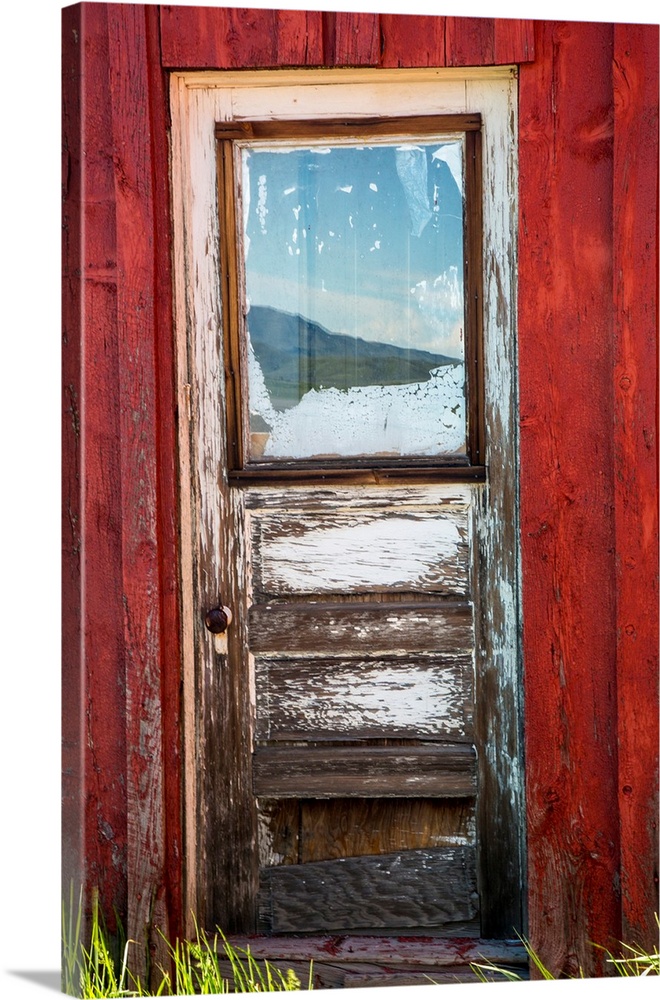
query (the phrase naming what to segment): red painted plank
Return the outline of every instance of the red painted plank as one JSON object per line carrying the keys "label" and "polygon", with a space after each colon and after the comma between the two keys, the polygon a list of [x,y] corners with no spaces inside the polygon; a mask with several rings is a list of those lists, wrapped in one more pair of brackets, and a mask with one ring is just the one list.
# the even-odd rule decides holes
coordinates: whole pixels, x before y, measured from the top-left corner
{"label": "red painted plank", "polygon": [[471,66],[492,65],[495,60],[495,31],[493,19],[479,18],[446,17],[445,39],[446,66]]}
{"label": "red painted plank", "polygon": [[658,635],[657,361],[657,332],[658,222],[656,197],[658,178],[658,26],[616,24],[614,38],[614,299],[615,310],[614,405],[615,518],[617,551],[617,661],[619,800],[621,832],[621,886],[624,939],[651,948],[657,946],[657,929],[653,915],[658,912]]}
{"label": "red painted plank", "polygon": [[[156,8],[133,5],[83,4],[63,12],[65,180],[63,267],[64,286],[63,579],[64,892],[68,895],[67,879],[84,879],[87,896],[97,887],[104,916],[112,931],[116,914],[134,938],[151,921],[168,930],[166,908],[175,914],[174,933],[179,931],[181,847],[179,787],[180,734],[178,730],[180,669],[177,581],[175,427],[167,170],[166,92],[159,59]],[[167,760],[167,776],[163,777],[163,752]]]}
{"label": "red painted plank", "polygon": [[284,11],[244,8],[187,7],[164,5],[160,7],[162,62],[163,67],[196,69],[259,68],[286,66],[310,66],[323,65],[322,14],[315,11]]}
{"label": "red painted plank", "polygon": [[383,14],[380,19],[383,43],[382,67],[400,67],[445,66],[445,17],[421,15],[414,16]]}
{"label": "red painted plank", "polygon": [[496,18],[494,22],[494,60],[497,65],[517,64],[534,61],[534,21],[518,19],[506,19]]}
{"label": "red painted plank", "polygon": [[378,66],[380,61],[380,36],[379,15],[370,13],[340,12],[334,14],[333,44],[331,53],[326,48],[326,64],[338,66]]}
{"label": "red painted plank", "polygon": [[556,972],[595,974],[603,960],[590,941],[614,947],[621,931],[618,897],[619,834],[616,810],[616,700],[612,408],[612,302],[611,202],[613,185],[611,100],[612,26],[538,22],[535,64],[520,67],[520,174],[519,289],[520,480],[530,938],[546,964]]}
{"label": "red painted plank", "polygon": [[63,94],[65,161],[63,272],[63,369],[64,391],[63,440],[63,769],[63,891],[67,900],[71,878],[76,901],[83,880],[88,908],[92,888],[97,888],[110,931],[115,930],[115,915],[126,916],[125,694],[117,668],[123,663],[123,615],[121,599],[121,510],[119,502],[118,403],[115,390],[117,362],[115,341],[111,334],[116,320],[116,251],[110,105],[108,97],[107,7],[83,4],[63,11]]}
{"label": "red painted plank", "polygon": [[162,584],[159,559],[158,425],[158,372],[156,318],[158,284],[155,267],[154,241],[157,233],[154,205],[154,169],[153,144],[157,139],[152,130],[150,80],[148,75],[146,5],[112,5],[108,9],[108,24],[117,236],[117,320],[114,332],[118,347],[118,381],[120,452],[119,492],[122,518],[122,595],[124,615],[124,673],[126,689],[127,933],[130,938],[157,943],[153,925],[168,933],[165,893],[165,845],[162,722]]}
{"label": "red painted plank", "polygon": [[149,112],[153,139],[151,146],[154,226],[153,245],[155,303],[153,333],[155,343],[157,452],[155,457],[158,504],[158,536],[159,584],[162,630],[160,655],[161,673],[164,819],[164,890],[170,940],[183,937],[183,882],[182,771],[183,737],[181,723],[181,637],[179,577],[178,451],[177,406],[171,264],[171,235],[168,132],[169,80],[160,63],[160,35],[159,12],[155,6],[147,6],[145,11]]}

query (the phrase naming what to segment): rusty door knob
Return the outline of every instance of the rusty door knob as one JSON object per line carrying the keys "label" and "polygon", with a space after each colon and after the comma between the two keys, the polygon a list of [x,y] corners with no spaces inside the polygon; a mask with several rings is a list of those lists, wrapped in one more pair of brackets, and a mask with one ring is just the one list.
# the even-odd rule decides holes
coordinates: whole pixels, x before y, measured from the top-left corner
{"label": "rusty door knob", "polygon": [[225,606],[214,608],[208,611],[205,616],[205,624],[208,630],[214,634],[220,634],[225,632],[232,619],[232,614],[230,609]]}

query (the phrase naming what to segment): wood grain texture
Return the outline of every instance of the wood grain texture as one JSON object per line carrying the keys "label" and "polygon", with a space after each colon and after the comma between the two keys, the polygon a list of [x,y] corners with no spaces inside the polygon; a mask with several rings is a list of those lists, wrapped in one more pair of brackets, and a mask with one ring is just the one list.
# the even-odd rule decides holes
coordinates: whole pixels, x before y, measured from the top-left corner
{"label": "wood grain texture", "polygon": [[260,740],[396,738],[410,738],[473,741],[473,663],[471,655],[448,655],[444,658],[418,656],[413,660],[409,657],[361,660],[336,655],[331,659],[255,659],[256,715],[255,737]]}
{"label": "wood grain texture", "polygon": [[381,14],[380,21],[383,44],[381,66],[387,67],[445,66],[445,17],[429,15],[421,15]]}
{"label": "wood grain texture", "polygon": [[391,853],[408,849],[433,848],[457,845],[475,845],[475,821],[474,799],[413,798],[380,800],[375,798],[359,799],[296,800],[290,799],[277,800],[267,799],[259,802],[260,866],[303,863],[355,856]]}
{"label": "wood grain texture", "polygon": [[[520,70],[520,147],[519,342],[521,449],[521,516],[526,749],[530,938],[545,964],[556,973],[593,975],[602,965],[589,941],[612,947],[621,934],[618,894],[619,831],[616,810],[616,666],[612,376],[612,111],[611,106],[613,31],[610,25],[536,22],[537,62]],[[583,55],[589,53],[588,72],[584,72]]]}
{"label": "wood grain texture", "polygon": [[387,854],[410,849],[433,848],[474,844],[474,802],[469,800],[419,799],[404,800],[353,799],[309,800],[301,802],[299,862],[304,863],[365,855]]}
{"label": "wood grain texture", "polygon": [[[74,244],[64,252],[65,262],[75,252],[77,263],[65,276],[65,325],[68,294],[77,296],[77,320],[65,333],[65,409],[79,443],[64,457],[67,464],[64,510],[77,534],[77,610],[64,603],[64,621],[74,614],[79,626],[81,681],[77,689],[78,709],[66,704],[65,712],[85,718],[84,765],[77,773],[85,888],[99,887],[102,912],[112,930],[117,916],[131,936],[151,945],[153,959],[159,955],[155,926],[168,933],[179,926],[180,892],[179,748],[178,715],[179,670],[173,367],[171,340],[168,203],[165,104],[157,41],[157,12],[148,8],[84,5],[64,15],[66,64],[70,70],[65,72],[64,100],[80,100],[76,134],[68,132],[67,197],[78,202],[67,231]],[[66,341],[70,340],[77,371],[68,368]],[[163,762],[164,748],[169,758],[166,789]],[[166,652],[162,637],[169,628]]]}
{"label": "wood grain texture", "polygon": [[117,487],[120,477],[120,423],[117,393],[117,347],[114,335],[117,304],[116,240],[111,108],[107,84],[109,62],[106,6],[102,5],[77,6],[63,10],[63,130],[64,152],[63,203],[63,332],[62,511],[63,515],[62,676],[63,793],[62,892],[67,901],[73,879],[74,897],[83,885],[87,908],[95,886],[111,934],[117,931],[116,914],[125,924],[127,903],[126,735],[125,730],[126,696],[123,680],[123,611],[121,601],[121,511]]}
{"label": "wood grain texture", "polygon": [[395,653],[466,653],[474,647],[472,608],[468,602],[451,602],[397,603],[385,601],[361,603],[273,603],[252,605],[249,612],[249,642],[252,653],[275,655],[282,653],[294,656],[298,654],[333,654],[340,650],[350,651],[353,656]]}
{"label": "wood grain texture", "polygon": [[516,323],[517,269],[515,215],[518,193],[517,91],[513,79],[499,91],[474,79],[466,85],[469,105],[482,108],[486,123],[481,152],[484,175],[483,220],[484,281],[483,286],[484,320],[483,358],[488,485],[474,492],[471,535],[474,541],[476,662],[475,727],[479,761],[477,820],[482,932],[486,937],[509,937],[523,924],[525,811],[523,795],[521,665],[519,642],[519,600],[517,450],[516,376],[517,372]]}
{"label": "wood grain texture", "polygon": [[314,746],[257,748],[253,756],[254,793],[258,796],[273,798],[312,798],[393,796],[400,797],[422,796],[463,797],[474,795],[476,790],[476,766],[474,748],[465,744],[429,744],[421,746],[391,747],[354,745],[346,747]]}
{"label": "wood grain texture", "polygon": [[471,66],[490,65],[495,62],[495,23],[493,19],[470,17],[445,17],[445,66]]}
{"label": "wood grain texture", "polygon": [[453,510],[458,515],[467,511],[472,501],[472,487],[463,483],[443,484],[388,485],[384,486],[370,485],[336,486],[326,483],[317,484],[312,487],[293,483],[262,487],[254,486],[245,491],[245,505],[247,510],[278,511],[286,508],[293,501],[296,506],[312,511],[323,511],[334,513],[338,511],[372,510],[411,509],[429,507],[451,516]]}
{"label": "wood grain texture", "polygon": [[440,937],[407,935],[403,936],[357,935],[344,934],[328,936],[310,935],[302,937],[283,935],[275,939],[264,936],[231,936],[232,945],[249,949],[256,958],[278,958],[281,962],[298,961],[349,961],[412,967],[429,966],[443,968],[483,961],[498,965],[527,966],[527,953],[518,941],[479,939],[444,939]]}
{"label": "wood grain texture", "polygon": [[260,921],[264,930],[274,933],[405,927],[428,928],[472,919],[477,913],[477,902],[474,850],[465,846],[431,850],[415,850],[392,854],[268,868],[262,870],[259,901]]}
{"label": "wood grain texture", "polygon": [[468,577],[467,518],[463,512],[448,511],[443,517],[435,510],[406,513],[397,510],[364,512],[358,517],[351,513],[338,512],[320,517],[307,513],[303,506],[293,514],[291,501],[287,509],[278,515],[252,514],[251,524],[254,591],[264,595],[299,594],[335,594],[400,591],[468,595]]}
{"label": "wood grain texture", "polygon": [[520,19],[496,18],[494,22],[494,60],[496,64],[503,65],[533,62],[535,57],[534,36],[534,21]]}
{"label": "wood grain texture", "polygon": [[380,61],[380,38],[379,15],[370,13],[358,13],[346,11],[339,11],[331,15],[334,20],[334,25],[327,33],[327,40],[325,56],[326,65],[343,66],[377,66]]}
{"label": "wood grain texture", "polygon": [[215,68],[262,68],[282,66],[323,65],[321,12],[276,10],[249,8],[181,7],[164,4],[160,9],[162,63],[163,67],[200,69]]}
{"label": "wood grain texture", "polygon": [[[152,73],[155,20],[151,19],[152,50],[148,49],[147,7],[112,5],[108,7],[108,26],[117,243],[117,306],[118,384],[120,448],[120,490],[122,521],[122,589],[126,699],[127,762],[127,872],[128,882],[127,935],[139,941],[151,936],[151,946],[163,954],[162,938],[153,931],[155,924],[168,935],[165,875],[165,807],[163,745],[163,602],[165,583],[161,571],[162,482],[158,480],[157,458],[160,449],[158,413],[167,391],[160,398],[157,344],[157,299],[167,286],[169,273],[156,273],[153,241],[162,230],[154,202],[154,129],[165,122],[153,123],[151,103],[164,99],[159,73]],[[169,389],[170,415],[165,424],[172,433],[173,393]],[[146,967],[135,971],[144,978]],[[170,248],[166,240],[164,257]]]}
{"label": "wood grain texture", "polygon": [[614,459],[617,607],[618,793],[621,845],[622,936],[624,941],[635,941],[650,950],[657,945],[657,927],[652,915],[658,912],[658,633],[657,380],[658,314],[657,310],[658,238],[657,204],[648,195],[658,184],[658,26],[614,25],[614,272]]}

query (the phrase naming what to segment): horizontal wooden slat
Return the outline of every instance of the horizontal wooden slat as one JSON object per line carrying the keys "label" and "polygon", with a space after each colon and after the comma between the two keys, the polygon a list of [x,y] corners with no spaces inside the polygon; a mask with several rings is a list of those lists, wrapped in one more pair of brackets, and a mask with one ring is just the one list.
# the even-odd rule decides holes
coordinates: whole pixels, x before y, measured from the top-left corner
{"label": "horizontal wooden slat", "polygon": [[294,504],[296,508],[308,511],[321,511],[390,510],[394,508],[430,508],[439,513],[447,509],[465,510],[469,507],[477,487],[464,484],[438,483],[421,485],[392,485],[387,487],[370,485],[348,486],[325,483],[312,488],[298,484],[284,486],[252,486],[244,491],[245,509],[287,511]]}
{"label": "horizontal wooden slat", "polygon": [[327,513],[322,516],[289,511],[276,515],[251,514],[254,586],[257,592],[267,595],[388,592],[397,591],[466,595],[468,591],[468,571],[467,516],[464,511],[402,511],[392,509],[360,512],[359,516],[349,512]]}
{"label": "horizontal wooden slat", "polygon": [[340,119],[306,120],[236,120],[216,122],[215,135],[217,139],[245,140],[282,139],[296,139],[334,137],[364,139],[371,136],[436,136],[465,131],[478,131],[481,127],[481,116],[477,114],[455,115],[413,116],[404,118],[388,117],[352,118],[348,116]]}
{"label": "horizontal wooden slat", "polygon": [[335,746],[271,747],[257,749],[253,755],[253,785],[256,796],[275,798],[299,797],[318,798],[389,796],[407,797],[420,796],[466,797],[476,793],[476,755],[473,747],[467,744],[426,744],[421,746],[376,747],[364,746],[339,747]]}
{"label": "horizontal wooden slat", "polygon": [[320,659],[257,659],[255,665],[257,701],[256,734],[257,739],[298,739],[313,736],[339,739],[384,737],[473,740],[473,666],[470,654],[443,656],[360,660],[344,658]]}
{"label": "horizontal wooden slat", "polygon": [[249,646],[254,654],[321,655],[349,652],[356,656],[422,652],[445,654],[471,651],[474,646],[472,607],[468,602],[435,602],[413,603],[376,602],[359,604],[316,602],[282,604],[272,603],[253,605],[249,612]]}
{"label": "horizontal wooden slat", "polygon": [[259,902],[260,922],[264,930],[274,933],[372,928],[432,928],[459,921],[469,920],[477,914],[475,851],[470,847],[450,847],[432,850],[415,850],[398,853],[267,868],[261,871]]}
{"label": "horizontal wooden slat", "polygon": [[271,484],[279,486],[287,482],[298,485],[324,484],[331,482],[343,485],[353,484],[357,486],[384,484],[400,485],[431,480],[435,483],[468,482],[477,485],[486,481],[486,466],[468,464],[468,460],[453,456],[442,467],[418,460],[417,465],[401,464],[386,466],[347,461],[340,466],[313,466],[302,461],[269,465],[260,463],[242,469],[229,471],[228,478],[232,486],[252,486],[256,484],[262,487]]}
{"label": "horizontal wooden slat", "polygon": [[280,937],[276,939],[259,935],[241,936],[229,935],[232,945],[245,949],[249,947],[252,954],[257,958],[284,963],[298,961],[302,962],[332,960],[338,963],[346,961],[416,967],[431,966],[442,968],[482,961],[494,964],[526,968],[530,959],[519,940],[494,940],[478,938],[460,941],[438,937],[407,935],[403,937],[346,934],[337,936],[310,935],[303,937]]}
{"label": "horizontal wooden slat", "polygon": [[334,798],[330,799],[283,800],[261,799],[260,806],[259,842],[260,867],[321,861],[345,857],[393,853],[404,850],[476,844],[474,799],[413,798],[361,799]]}

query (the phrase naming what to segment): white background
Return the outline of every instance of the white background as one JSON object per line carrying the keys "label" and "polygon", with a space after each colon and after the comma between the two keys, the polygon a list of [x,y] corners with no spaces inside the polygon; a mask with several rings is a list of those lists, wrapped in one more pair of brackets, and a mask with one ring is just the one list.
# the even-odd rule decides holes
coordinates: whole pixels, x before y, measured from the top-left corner
{"label": "white background", "polygon": [[[2,451],[2,624],[4,636],[2,662],[2,751],[0,927],[0,996],[7,998],[47,998],[58,985],[60,920],[60,632],[59,529],[60,509],[60,396],[60,2],[9,0],[2,12],[2,279]],[[434,4],[420,0],[360,0],[353,2],[280,2],[279,6],[302,9],[337,9],[472,16],[501,16],[658,23],[655,5],[642,0],[586,2],[582,0],[538,0],[533,6],[510,0],[439,0]],[[562,997],[655,997],[658,980],[489,985],[489,996]],[[483,998],[484,984],[351,991],[351,1000],[394,1000],[400,996],[429,997]],[[243,0],[246,6],[275,7],[278,0],[251,3]]]}

